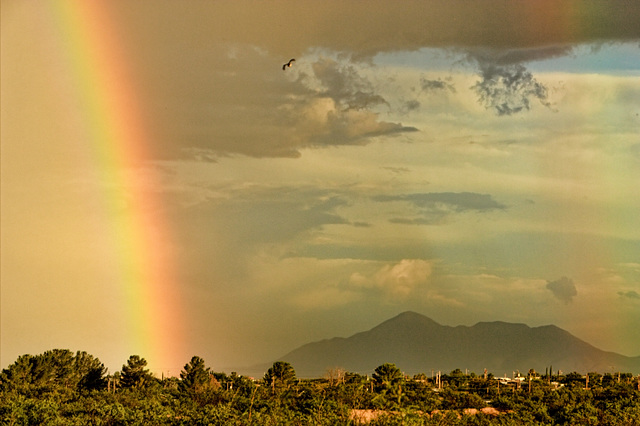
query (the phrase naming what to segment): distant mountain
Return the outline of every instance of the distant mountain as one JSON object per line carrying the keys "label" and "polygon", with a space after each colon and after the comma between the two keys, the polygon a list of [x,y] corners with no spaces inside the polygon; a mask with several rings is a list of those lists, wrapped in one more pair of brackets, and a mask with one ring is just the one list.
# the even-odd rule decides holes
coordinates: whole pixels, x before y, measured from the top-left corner
{"label": "distant mountain", "polygon": [[457,368],[481,375],[485,368],[495,375],[510,374],[514,371],[527,372],[532,368],[541,373],[551,366],[554,371],[573,372],[623,372],[640,373],[640,357],[629,357],[611,352],[605,352],[583,341],[564,330],[552,325],[531,328],[524,324],[500,322],[481,322],[471,326],[444,326],[423,315],[413,312],[405,312],[367,331],[358,333],[348,338],[334,338],[306,344],[278,359],[291,363],[299,377],[322,377],[329,368],[339,367],[347,371],[369,374],[378,366],[384,363],[394,363],[407,374],[425,373],[430,374],[432,370],[447,373]]}

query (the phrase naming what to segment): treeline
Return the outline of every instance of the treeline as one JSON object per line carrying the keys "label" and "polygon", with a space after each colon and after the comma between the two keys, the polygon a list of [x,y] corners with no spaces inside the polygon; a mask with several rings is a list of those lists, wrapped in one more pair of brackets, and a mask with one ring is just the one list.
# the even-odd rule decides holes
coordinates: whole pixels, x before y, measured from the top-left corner
{"label": "treeline", "polygon": [[628,373],[582,375],[574,372],[565,375],[539,374],[532,370],[518,380],[495,379],[491,374],[477,375],[456,370],[433,377],[423,374],[407,377],[393,364],[382,364],[370,377],[336,368],[328,370],[325,377],[309,380],[298,380],[293,366],[286,362],[276,362],[259,381],[233,373],[212,372],[201,357],[195,356],[186,364],[178,377],[157,378],[148,371],[146,359],[132,355],[117,373],[110,374],[98,359],[87,353],[56,349],[37,355],[23,355],[0,374],[0,420],[2,425],[253,425],[354,425],[364,421],[374,425],[640,425],[640,378]]}

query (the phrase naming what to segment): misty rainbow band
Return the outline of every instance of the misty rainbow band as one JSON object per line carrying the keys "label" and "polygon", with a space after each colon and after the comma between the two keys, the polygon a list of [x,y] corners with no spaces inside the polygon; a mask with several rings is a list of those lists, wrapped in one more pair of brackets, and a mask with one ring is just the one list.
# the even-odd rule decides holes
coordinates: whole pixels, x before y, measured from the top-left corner
{"label": "misty rainbow band", "polygon": [[96,195],[96,212],[104,226],[104,233],[94,236],[107,246],[113,268],[114,286],[111,290],[117,293],[118,312],[125,312],[123,336],[109,336],[115,346],[146,358],[154,372],[173,373],[184,361],[180,353],[184,349],[183,314],[177,286],[175,257],[171,255],[172,237],[165,215],[162,194],[157,188],[155,174],[142,167],[151,156],[153,140],[150,126],[143,117],[140,96],[131,72],[135,66],[135,53],[124,51],[115,22],[110,15],[108,1],[57,1],[43,3],[43,21],[50,25],[48,29],[54,36],[46,47],[68,77],[68,81],[51,83],[70,85],[73,99],[66,100],[71,120],[75,120],[82,130],[78,137],[78,149],[86,151],[93,177],[100,182],[101,193]]}

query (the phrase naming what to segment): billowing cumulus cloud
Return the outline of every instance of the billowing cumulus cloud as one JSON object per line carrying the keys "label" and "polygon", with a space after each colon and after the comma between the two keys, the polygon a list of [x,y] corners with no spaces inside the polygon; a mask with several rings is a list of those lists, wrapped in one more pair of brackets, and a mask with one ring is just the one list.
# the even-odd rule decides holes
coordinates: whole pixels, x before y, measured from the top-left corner
{"label": "billowing cumulus cloud", "polygon": [[300,98],[294,109],[288,109],[296,126],[296,136],[301,146],[352,145],[363,145],[369,142],[370,138],[407,132],[414,132],[416,128],[396,123],[381,121],[378,112],[372,110],[379,106],[388,105],[384,97],[377,93],[373,84],[359,73],[354,66],[346,64],[327,58],[321,58],[311,65],[312,75],[300,80],[312,91],[313,97]]}
{"label": "billowing cumulus cloud", "polygon": [[355,288],[367,288],[380,290],[390,295],[395,298],[405,298],[411,295],[418,288],[426,284],[432,273],[432,264],[426,260],[416,259],[403,259],[398,263],[385,265],[375,273],[369,276],[358,273],[354,273],[350,278],[349,283]]}
{"label": "billowing cumulus cloud", "polygon": [[566,304],[570,303],[577,294],[577,289],[573,280],[565,276],[564,276],[555,281],[547,281],[546,288],[551,291],[556,298]]}

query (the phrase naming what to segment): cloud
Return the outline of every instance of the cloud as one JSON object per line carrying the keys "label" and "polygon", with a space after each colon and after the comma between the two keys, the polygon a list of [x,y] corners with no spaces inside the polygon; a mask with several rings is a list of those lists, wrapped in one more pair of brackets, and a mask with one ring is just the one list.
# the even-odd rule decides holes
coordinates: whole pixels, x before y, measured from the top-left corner
{"label": "cloud", "polygon": [[322,97],[328,96],[334,100],[342,109],[354,109],[358,110],[370,108],[382,104],[387,104],[387,101],[380,95],[375,93],[373,85],[371,82],[359,74],[354,66],[350,65],[343,65],[332,59],[326,58],[322,58],[311,65],[315,76],[322,85],[324,89],[317,94]]}
{"label": "cloud", "polygon": [[349,280],[350,285],[355,288],[368,289],[377,289],[382,291],[387,294],[396,298],[406,298],[415,292],[418,288],[427,283],[432,273],[433,266],[431,262],[419,259],[404,259],[395,264],[387,264],[371,275],[364,275],[360,273],[356,273],[352,274]]}
{"label": "cloud", "polygon": [[434,80],[430,80],[423,77],[421,77],[420,82],[421,86],[421,90],[425,92],[429,92],[448,91],[455,94],[455,88],[453,84],[448,82],[441,79]]}
{"label": "cloud", "polygon": [[479,64],[492,64],[502,67],[520,64],[535,61],[547,60],[572,54],[574,47],[571,43],[562,45],[534,47],[497,49],[489,47],[484,47],[474,48],[467,50],[468,59]]}
{"label": "cloud", "polygon": [[418,100],[412,99],[414,100],[409,100],[404,102],[400,109],[400,112],[406,114],[407,112],[416,111],[420,109],[421,104]]}
{"label": "cloud", "polygon": [[622,291],[617,293],[620,297],[634,300],[639,300],[640,298],[640,293],[636,292],[638,291],[631,290],[630,291],[622,292]]}
{"label": "cloud", "polygon": [[[306,1],[278,1],[277,5],[249,3],[241,1],[210,6],[205,3],[188,9],[195,18],[195,29],[213,38],[233,37],[245,43],[260,45],[289,59],[289,55],[305,51],[310,45],[352,54],[355,57],[372,57],[377,53],[397,50],[412,51],[426,46],[437,47],[488,47],[508,49],[547,49],[554,46],[602,41],[637,39],[640,35],[637,23],[640,7],[636,1],[624,1],[624,7],[614,7],[605,2],[578,3],[576,7],[557,7],[551,0],[544,0],[532,5],[526,3],[495,0],[472,2],[461,0],[436,0],[428,2],[428,8],[422,1],[409,1],[391,4],[384,0],[350,3],[337,0],[328,0],[312,7]],[[158,15],[148,19],[155,23],[161,17],[173,37],[182,35],[175,30],[174,14],[159,13],[169,7],[160,5],[151,11]]]}
{"label": "cloud", "polygon": [[[640,6],[634,2],[625,3],[625,7],[556,8],[551,20],[546,7],[531,7],[515,2],[506,4],[497,0],[481,3],[436,0],[426,7],[420,2],[410,1],[397,5],[379,1],[349,4],[333,0],[309,7],[309,2],[280,1],[273,5],[238,2],[204,2],[184,8],[172,3],[163,3],[150,8],[147,3],[114,2],[109,8],[115,18],[113,34],[123,34],[123,61],[132,69],[129,83],[144,99],[132,99],[133,104],[142,101],[142,121],[154,124],[150,157],[157,159],[185,157],[214,161],[217,157],[237,154],[255,157],[299,157],[305,148],[344,145],[366,145],[373,138],[415,131],[415,127],[401,123],[382,120],[375,110],[388,102],[357,69],[381,52],[408,52],[427,47],[473,52],[474,57],[482,58],[480,69],[481,81],[474,87],[482,104],[499,115],[509,115],[529,109],[533,101],[547,102],[546,87],[518,66],[533,58],[545,58],[569,53],[575,44],[637,39],[640,35],[637,24]],[[318,50],[342,58],[346,64],[324,58],[311,65],[309,78],[322,86],[316,90],[305,83],[310,80],[298,79],[301,58],[309,58]],[[446,80],[422,80],[422,90],[444,92],[454,90]],[[565,22],[596,22],[580,31],[566,31]],[[401,111],[415,111],[421,106],[416,99],[402,106]],[[283,73],[280,65],[292,57],[299,59],[294,66]]]}
{"label": "cloud", "polygon": [[297,307],[305,310],[330,309],[350,304],[360,299],[361,295],[357,292],[333,286],[325,286],[323,287],[311,288],[296,294],[291,297],[291,303]]}
{"label": "cloud", "polygon": [[377,112],[373,111],[376,107],[388,104],[384,97],[377,93],[374,86],[368,79],[361,75],[353,65],[344,64],[329,58],[320,58],[311,65],[312,75],[301,77],[300,82],[313,93],[313,97],[304,96],[293,109],[289,109],[291,116],[291,122],[295,125],[300,146],[355,145],[365,145],[374,137],[393,135],[400,133],[417,131],[416,127],[410,127],[397,123],[381,121]]}
{"label": "cloud", "polygon": [[501,65],[494,63],[482,63],[480,67],[480,75],[482,80],[477,82],[472,88],[478,96],[479,102],[487,109],[492,109],[498,116],[511,115],[531,108],[531,99],[537,99],[543,106],[550,107],[547,88],[535,79],[531,73],[521,64]]}
{"label": "cloud", "polygon": [[439,205],[445,205],[458,212],[470,210],[484,211],[507,208],[493,199],[491,195],[467,192],[456,193],[450,192],[443,192],[441,193],[419,193],[391,196],[383,195],[374,197],[374,200],[382,202],[397,201],[407,201],[419,207],[435,208]]}
{"label": "cloud", "polygon": [[486,109],[493,110],[498,116],[511,115],[525,111],[530,110],[532,101],[536,100],[549,109],[552,105],[548,99],[548,88],[534,78],[533,74],[527,70],[524,63],[550,59],[571,54],[574,46],[567,44],[563,45],[535,47],[498,49],[489,47],[481,47],[471,48],[466,51],[467,61],[477,67],[481,80],[470,88],[478,95],[478,100]]}
{"label": "cloud", "polygon": [[562,301],[566,304],[570,303],[577,294],[577,290],[574,281],[564,276],[559,279],[554,281],[547,281],[546,288],[551,291],[558,300]]}
{"label": "cloud", "polygon": [[354,227],[366,228],[370,228],[372,226],[371,223],[359,221],[356,221],[351,223]]}
{"label": "cloud", "polygon": [[247,187],[219,188],[215,196],[174,212],[177,217],[181,217],[180,226],[176,227],[174,238],[180,243],[182,250],[180,255],[187,274],[201,277],[216,277],[224,282],[241,281],[252,259],[265,248],[272,251],[277,247],[294,251],[300,241],[305,241],[327,225],[350,225],[349,221],[337,213],[338,209],[349,204],[344,198],[329,191],[310,188],[266,187],[252,185]]}
{"label": "cloud", "polygon": [[489,194],[483,194],[467,192],[456,193],[450,192],[444,192],[442,193],[418,193],[398,195],[382,195],[373,197],[373,201],[384,202],[394,202],[396,201],[407,202],[415,206],[419,211],[421,215],[419,218],[394,218],[390,219],[390,223],[407,224],[414,224],[419,225],[435,223],[447,216],[453,213],[459,213],[471,211],[482,212],[497,210],[505,210],[506,206],[498,202]]}
{"label": "cloud", "polygon": [[382,168],[391,172],[395,174],[400,174],[409,173],[411,170],[409,168],[405,167],[400,167],[384,166],[386,167],[382,167]]}

